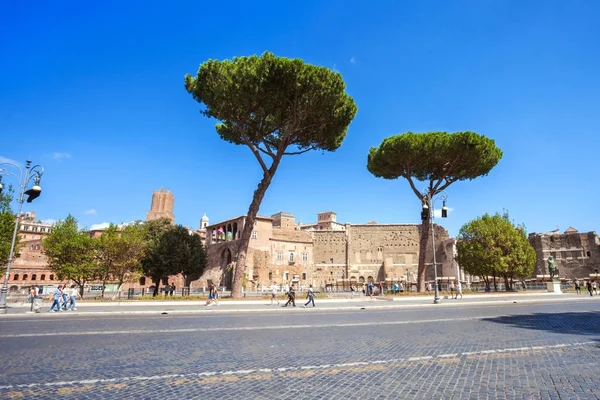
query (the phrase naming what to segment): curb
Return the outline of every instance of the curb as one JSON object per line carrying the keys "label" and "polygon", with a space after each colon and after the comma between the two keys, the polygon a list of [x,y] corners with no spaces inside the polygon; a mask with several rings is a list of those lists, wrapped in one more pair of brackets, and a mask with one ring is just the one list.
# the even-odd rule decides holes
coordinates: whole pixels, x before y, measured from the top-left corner
{"label": "curb", "polygon": [[[279,310],[284,307],[273,307],[275,308],[245,309],[217,309],[213,308],[209,309],[187,310],[135,310],[129,311],[125,310],[121,311],[86,311],[50,313],[46,312],[39,313],[44,315],[62,318],[70,318],[67,316],[116,315],[148,315],[191,314],[219,314],[262,313],[285,312],[305,312],[311,308],[306,309],[297,306],[298,310],[287,311]],[[352,307],[330,307],[322,308],[318,307],[312,311],[307,312],[324,311],[350,311],[373,310],[392,310],[405,309],[428,308],[476,306],[489,306],[524,303],[564,302],[581,301],[581,297],[575,298],[559,298],[537,299],[506,300],[502,300],[491,302],[450,302],[435,304],[431,303],[425,304],[400,304],[378,305],[368,305]],[[33,317],[36,313],[25,313],[21,314],[12,314],[0,315],[0,320],[5,319],[19,317]]]}

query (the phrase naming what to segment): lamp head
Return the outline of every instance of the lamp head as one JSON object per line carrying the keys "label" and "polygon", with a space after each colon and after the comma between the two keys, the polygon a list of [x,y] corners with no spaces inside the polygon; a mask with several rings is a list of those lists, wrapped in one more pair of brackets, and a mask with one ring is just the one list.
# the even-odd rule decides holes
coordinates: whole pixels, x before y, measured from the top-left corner
{"label": "lamp head", "polygon": [[31,189],[27,190],[25,193],[27,196],[28,194],[27,203],[30,203],[35,199],[40,196],[42,190],[40,184],[39,186],[40,182],[41,179],[39,175],[35,178],[34,185]]}
{"label": "lamp head", "polygon": [[448,209],[446,205],[446,201],[444,199],[443,204],[442,211],[441,215],[442,213],[442,218],[447,218],[447,213]]}

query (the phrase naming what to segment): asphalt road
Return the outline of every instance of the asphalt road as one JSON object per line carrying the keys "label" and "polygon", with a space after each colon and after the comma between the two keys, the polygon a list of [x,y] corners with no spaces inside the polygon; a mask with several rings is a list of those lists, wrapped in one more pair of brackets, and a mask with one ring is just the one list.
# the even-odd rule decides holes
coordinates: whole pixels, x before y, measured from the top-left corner
{"label": "asphalt road", "polygon": [[294,309],[289,312],[247,312],[208,314],[124,315],[72,315],[68,318],[56,318],[55,314],[37,314],[35,318],[14,316],[0,320],[0,345],[2,349],[0,372],[0,398],[155,399],[169,398],[256,399],[402,399],[406,398],[443,399],[512,399],[516,398],[587,399],[600,397],[600,349],[600,300],[583,297],[579,300],[506,304],[466,304],[410,309],[352,309],[344,310]]}

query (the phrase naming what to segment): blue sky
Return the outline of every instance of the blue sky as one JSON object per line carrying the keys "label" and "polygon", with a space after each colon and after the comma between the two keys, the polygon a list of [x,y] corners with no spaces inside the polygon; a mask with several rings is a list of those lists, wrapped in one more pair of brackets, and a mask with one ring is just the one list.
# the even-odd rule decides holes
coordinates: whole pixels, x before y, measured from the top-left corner
{"label": "blue sky", "polygon": [[199,115],[200,106],[184,90],[183,75],[196,72],[202,61],[273,51],[278,56],[295,57],[340,71],[359,109],[342,147],[334,153],[309,153],[284,159],[259,211],[267,216],[280,211],[295,213],[297,221],[314,222],[319,211],[336,210],[339,222],[419,223],[420,204],[404,180],[390,181],[375,178],[365,169],[368,150],[390,135],[405,132],[472,130],[495,139],[505,156],[489,175],[470,182],[457,182],[447,190],[452,213],[442,223],[454,236],[463,224],[480,215],[508,209],[515,221],[526,225],[530,233],[575,227],[581,231],[598,230],[598,133],[600,126],[600,45],[600,2],[544,0],[468,1],[307,1],[299,2],[102,1],[6,2],[0,12],[0,156],[23,163],[28,157],[45,167],[42,196],[23,210],[36,210],[40,219],[62,219],[70,212],[86,227],[106,222],[122,223],[146,217],[153,189],[168,188],[175,194],[176,222],[196,228],[204,212],[215,222],[246,213],[262,171],[248,148],[221,142],[214,130],[215,121]]}

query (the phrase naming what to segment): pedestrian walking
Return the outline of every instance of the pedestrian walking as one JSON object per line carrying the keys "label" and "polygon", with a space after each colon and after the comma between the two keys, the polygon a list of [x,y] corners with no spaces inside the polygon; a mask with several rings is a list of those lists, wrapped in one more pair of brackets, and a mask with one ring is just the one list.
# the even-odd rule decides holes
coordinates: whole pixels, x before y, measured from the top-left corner
{"label": "pedestrian walking", "polygon": [[581,286],[577,278],[574,282],[575,290],[576,290],[576,294],[581,295]]}
{"label": "pedestrian walking", "polygon": [[587,289],[591,297],[593,297],[593,292],[592,285],[590,281],[587,281],[586,285],[587,287]]}
{"label": "pedestrian walking", "polygon": [[309,288],[307,293],[307,297],[308,301],[304,304],[304,308],[306,308],[312,301],[312,306],[315,307],[314,296],[312,285],[309,285]]}
{"label": "pedestrian walking", "polygon": [[215,286],[214,288],[212,301],[217,307],[219,304],[219,293],[218,289],[219,289],[220,282],[218,282]]}
{"label": "pedestrian walking", "polygon": [[456,285],[456,299],[458,299],[459,294],[462,300],[463,297],[462,290],[462,285],[460,281],[458,281]]}
{"label": "pedestrian walking", "polygon": [[69,296],[70,303],[68,309],[71,311],[77,311],[76,304],[76,299],[79,294],[75,284],[73,284],[70,289],[68,294]]}
{"label": "pedestrian walking", "polygon": [[452,299],[456,298],[454,296],[454,288],[455,290],[454,284],[455,283],[451,282],[449,284],[449,289],[451,293],[451,299]]}
{"label": "pedestrian walking", "polygon": [[67,311],[68,296],[68,292],[67,285],[64,285],[61,294],[61,299],[62,301],[61,306],[62,310]]}
{"label": "pedestrian walking", "polygon": [[597,294],[597,284],[595,280],[593,281],[592,282],[592,287],[594,294]]}
{"label": "pedestrian walking", "polygon": [[294,285],[291,285],[287,294],[288,296],[288,300],[284,306],[282,307],[287,307],[290,303],[294,306],[292,307],[296,307],[295,300],[295,292]]}
{"label": "pedestrian walking", "polygon": [[352,298],[354,298],[355,289],[354,285],[350,285],[351,297]]}
{"label": "pedestrian walking", "polygon": [[369,297],[372,299],[373,295],[374,286],[372,281],[370,282],[369,283],[367,289]]}
{"label": "pedestrian walking", "polygon": [[384,295],[384,291],[383,291],[384,289],[383,284],[381,281],[379,284],[379,294],[380,296]]}
{"label": "pedestrian walking", "polygon": [[404,289],[404,287],[401,281],[398,285],[397,283],[397,288],[400,293],[403,293]]}
{"label": "pedestrian walking", "polygon": [[275,282],[273,282],[271,288],[271,300],[270,305],[272,305],[274,300],[278,303],[277,304],[278,306],[280,303],[277,298],[277,286]]}
{"label": "pedestrian walking", "polygon": [[[62,285],[59,285],[53,294],[53,302],[48,312],[59,312],[61,308],[60,301],[62,297]],[[57,307],[56,308],[56,309],[53,308]]]}
{"label": "pedestrian walking", "polygon": [[173,296],[176,289],[176,287],[174,283],[175,282],[172,282],[169,291],[170,289],[170,296]]}

